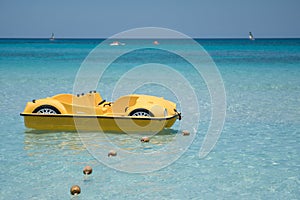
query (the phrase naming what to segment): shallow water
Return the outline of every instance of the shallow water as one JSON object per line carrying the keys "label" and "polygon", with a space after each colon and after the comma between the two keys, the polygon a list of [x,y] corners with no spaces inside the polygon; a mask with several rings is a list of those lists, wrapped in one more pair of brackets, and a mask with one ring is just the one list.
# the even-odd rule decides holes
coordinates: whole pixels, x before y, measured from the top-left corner
{"label": "shallow water", "polygon": [[[176,69],[184,69],[182,73],[192,83],[199,83],[196,88],[200,103],[201,119],[195,140],[178,160],[163,169],[149,173],[135,174],[117,171],[98,161],[87,149],[78,133],[30,131],[24,127],[23,120],[19,115],[28,101],[61,93],[71,93],[77,71],[86,56],[101,40],[57,40],[53,43],[46,40],[15,40],[1,39],[0,44],[0,87],[2,92],[0,108],[1,164],[0,168],[1,174],[0,197],[4,199],[71,199],[69,192],[71,185],[77,184],[81,186],[82,192],[77,199],[229,199],[300,199],[300,193],[300,43],[300,39],[258,39],[254,41],[244,40],[197,40],[214,59],[223,78],[227,100],[226,120],[221,136],[212,152],[203,159],[199,158],[198,153],[208,127],[210,116],[210,106],[209,95],[204,83],[177,58],[170,56],[161,62],[168,63]],[[131,56],[117,60],[104,76],[97,89],[109,101],[113,86],[123,72],[133,64],[160,60],[159,56],[154,58],[149,49]],[[107,134],[117,145],[128,151],[150,153],[161,148],[175,137],[176,133],[155,135],[149,143],[141,144],[137,138],[122,134]],[[147,85],[136,92],[158,95],[176,101],[173,93],[156,85]],[[107,142],[95,133],[84,133],[85,138],[98,138],[99,145],[105,147]],[[93,173],[86,181],[81,171],[86,164],[93,167]],[[122,156],[118,155],[111,161],[122,165]],[[178,43],[177,49],[184,48],[189,52],[189,47]],[[174,130],[179,129],[179,124],[175,123]],[[134,41],[132,45],[138,45],[140,41]],[[130,41],[126,41],[126,45],[130,45]],[[165,52],[160,52],[163,57]]]}

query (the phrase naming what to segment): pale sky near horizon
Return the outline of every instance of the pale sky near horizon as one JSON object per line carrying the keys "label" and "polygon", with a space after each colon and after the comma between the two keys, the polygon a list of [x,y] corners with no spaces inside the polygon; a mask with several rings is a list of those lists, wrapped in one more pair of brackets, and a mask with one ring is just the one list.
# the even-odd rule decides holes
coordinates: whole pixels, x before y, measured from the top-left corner
{"label": "pale sky near horizon", "polygon": [[104,1],[100,0],[47,0],[0,0],[0,38],[48,38],[54,31],[56,38],[106,38],[118,33],[124,31],[134,28],[145,27],[160,27],[172,29],[183,33],[191,37],[198,38],[241,38],[248,37],[249,30],[258,38],[300,38],[300,0],[185,0],[147,0],[109,0]]}

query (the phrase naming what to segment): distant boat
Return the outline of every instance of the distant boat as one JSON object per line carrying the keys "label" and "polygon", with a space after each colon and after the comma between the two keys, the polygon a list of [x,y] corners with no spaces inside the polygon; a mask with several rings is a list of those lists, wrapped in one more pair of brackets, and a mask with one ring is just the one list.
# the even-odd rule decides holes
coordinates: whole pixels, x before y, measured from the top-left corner
{"label": "distant boat", "polygon": [[110,46],[114,46],[125,45],[125,43],[122,43],[118,41],[113,41],[115,42],[110,43]]}
{"label": "distant boat", "polygon": [[54,39],[54,34],[53,32],[49,40],[54,40],[55,38]]}
{"label": "distant boat", "polygon": [[255,40],[255,39],[251,32],[249,32],[249,39],[251,40]]}
{"label": "distant boat", "polygon": [[153,43],[155,45],[159,45],[159,43],[156,39]]}

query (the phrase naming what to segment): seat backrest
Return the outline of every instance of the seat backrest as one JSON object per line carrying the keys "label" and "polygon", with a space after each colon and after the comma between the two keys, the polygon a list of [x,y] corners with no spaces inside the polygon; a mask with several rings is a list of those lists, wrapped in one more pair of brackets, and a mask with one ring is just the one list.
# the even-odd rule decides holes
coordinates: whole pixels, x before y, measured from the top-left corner
{"label": "seat backrest", "polygon": [[135,105],[139,97],[137,96],[123,96],[121,97],[114,102],[113,108],[113,112],[116,113],[124,113],[126,112],[126,108],[130,107]]}

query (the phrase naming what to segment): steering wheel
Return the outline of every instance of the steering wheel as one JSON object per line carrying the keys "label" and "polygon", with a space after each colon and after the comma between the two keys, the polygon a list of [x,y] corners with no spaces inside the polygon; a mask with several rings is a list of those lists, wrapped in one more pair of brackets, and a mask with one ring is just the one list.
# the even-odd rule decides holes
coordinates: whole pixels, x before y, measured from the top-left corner
{"label": "steering wheel", "polygon": [[109,103],[106,103],[103,105],[104,107],[108,105],[109,106],[111,106],[111,102],[107,102]]}

